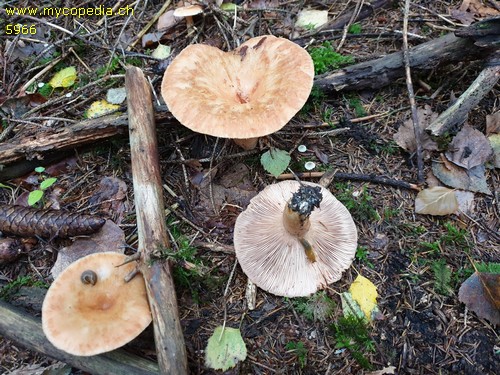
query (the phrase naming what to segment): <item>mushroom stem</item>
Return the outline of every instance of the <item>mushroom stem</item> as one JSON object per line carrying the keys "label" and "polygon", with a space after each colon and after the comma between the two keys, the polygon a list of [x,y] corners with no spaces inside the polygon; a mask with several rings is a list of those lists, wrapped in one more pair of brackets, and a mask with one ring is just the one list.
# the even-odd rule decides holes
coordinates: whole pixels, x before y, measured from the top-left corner
{"label": "mushroom stem", "polygon": [[310,227],[309,215],[302,215],[297,212],[293,211],[288,203],[283,213],[283,222],[286,230],[291,234],[299,238],[303,238],[308,231]]}
{"label": "mushroom stem", "polygon": [[322,198],[321,188],[307,185],[301,185],[298,191],[293,194],[291,199],[287,204],[283,213],[283,223],[286,230],[291,234],[297,237],[304,248],[307,257],[312,263],[316,262],[316,256],[312,245],[304,238],[310,227],[310,223],[309,216],[315,208],[319,208]]}
{"label": "mushroom stem", "polygon": [[255,138],[235,139],[233,139],[234,143],[241,147],[242,148],[247,151],[250,150],[252,150],[257,146],[258,140],[260,138],[256,137]]}

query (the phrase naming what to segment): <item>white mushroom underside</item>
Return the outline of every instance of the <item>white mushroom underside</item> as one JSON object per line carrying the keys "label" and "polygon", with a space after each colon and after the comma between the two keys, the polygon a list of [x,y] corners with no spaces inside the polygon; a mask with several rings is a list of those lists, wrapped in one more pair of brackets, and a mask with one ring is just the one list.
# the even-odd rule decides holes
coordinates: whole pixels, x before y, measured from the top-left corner
{"label": "white mushroom underside", "polygon": [[357,230],[347,209],[327,190],[322,187],[323,199],[319,208],[314,210],[310,217],[311,228],[305,237],[313,247],[317,260],[314,264],[308,260],[303,246],[298,239],[287,232],[283,225],[282,215],[286,204],[293,194],[300,187],[297,181],[285,181],[269,186],[253,199],[246,210],[240,214],[236,222],[234,241],[237,257],[242,268],[251,281],[263,289],[274,294],[290,297],[307,296],[335,281],[339,280],[343,271],[351,265],[357,246]]}

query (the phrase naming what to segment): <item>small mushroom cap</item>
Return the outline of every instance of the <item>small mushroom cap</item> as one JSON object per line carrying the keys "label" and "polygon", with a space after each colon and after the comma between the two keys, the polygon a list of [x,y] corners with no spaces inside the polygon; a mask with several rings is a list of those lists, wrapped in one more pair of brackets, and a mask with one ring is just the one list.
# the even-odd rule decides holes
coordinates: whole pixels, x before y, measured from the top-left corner
{"label": "small mushroom cap", "polygon": [[[50,342],[57,348],[71,354],[81,356],[90,356],[113,350],[124,345],[136,337],[150,324],[152,320],[143,277],[139,274],[128,283],[124,282],[124,277],[134,269],[135,265],[131,263],[116,267],[125,261],[126,255],[113,252],[105,252],[92,254],[82,258],[68,266],[55,280],[50,287],[43,302],[42,311],[42,324],[44,333]],[[83,284],[81,280],[81,274],[89,269],[97,274],[97,281],[95,285]]]}
{"label": "small mushroom cap", "polygon": [[270,134],[282,128],[300,110],[307,100],[313,85],[314,67],[310,55],[301,47],[287,39],[266,35],[250,39],[233,51],[225,52],[211,46],[200,44],[189,46],[179,53],[166,70],[162,83],[162,95],[169,109],[179,122],[196,132],[219,137],[237,139],[258,137]]}
{"label": "small mushroom cap", "polygon": [[196,5],[188,5],[181,7],[175,9],[173,15],[175,17],[187,17],[192,16],[203,13],[203,7],[195,4]]}
{"label": "small mushroom cap", "polygon": [[[300,183],[296,181],[285,181],[268,186],[250,201],[249,207],[237,217],[234,234],[234,245],[238,261],[245,273],[252,282],[261,288],[276,295],[291,297],[307,296],[341,278],[342,272],[350,266],[354,258],[357,245],[357,229],[348,210],[325,188],[321,188],[323,199],[320,204],[310,215],[310,229],[304,237],[312,246],[316,256],[316,262],[309,261],[303,246],[298,238],[288,233],[283,224],[283,212],[293,193],[299,189]],[[321,186],[317,184],[302,182],[309,185]]]}

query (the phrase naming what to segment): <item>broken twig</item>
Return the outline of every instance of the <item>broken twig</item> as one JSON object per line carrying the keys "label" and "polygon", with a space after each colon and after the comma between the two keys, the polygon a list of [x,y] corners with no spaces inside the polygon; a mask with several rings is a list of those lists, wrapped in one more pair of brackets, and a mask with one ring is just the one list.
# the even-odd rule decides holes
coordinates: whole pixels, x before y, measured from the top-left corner
{"label": "broken twig", "polygon": [[423,170],[424,166],[423,159],[422,144],[421,140],[422,136],[417,111],[414,91],[412,82],[410,66],[410,62],[408,42],[408,19],[410,4],[410,0],[405,0],[403,27],[403,57],[405,69],[406,82],[411,110],[416,146],[417,174],[417,180],[420,184],[424,182],[424,174]]}

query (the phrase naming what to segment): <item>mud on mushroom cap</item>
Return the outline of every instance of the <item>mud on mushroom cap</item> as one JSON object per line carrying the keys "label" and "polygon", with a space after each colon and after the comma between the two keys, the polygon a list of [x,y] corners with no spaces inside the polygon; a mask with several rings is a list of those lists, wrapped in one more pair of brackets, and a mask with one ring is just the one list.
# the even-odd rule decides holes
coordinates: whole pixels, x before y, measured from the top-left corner
{"label": "mud on mushroom cap", "polygon": [[170,111],[183,125],[197,132],[214,136],[226,138],[241,139],[258,137],[270,134],[280,129],[300,110],[307,100],[313,85],[314,71],[312,59],[304,49],[287,39],[266,35],[250,39],[232,52],[224,52],[214,47],[201,44],[191,45],[181,51],[166,70],[162,83],[162,95]]}
{"label": "mud on mushroom cap", "polygon": [[[291,197],[300,188],[300,183],[293,181],[284,181],[268,186],[252,199],[246,210],[239,215],[236,221],[234,236],[234,244],[237,257],[242,269],[252,282],[264,290],[277,295],[291,297],[307,296],[341,278],[342,272],[350,266],[353,260],[357,245],[357,229],[348,210],[326,189],[321,187],[322,200],[318,208],[314,209],[309,217],[310,227],[304,237],[314,250],[317,259],[314,263],[308,259],[303,245],[298,238],[287,231],[283,221],[283,213]],[[302,182],[311,186],[321,186],[316,184]]]}
{"label": "mud on mushroom cap", "polygon": [[[125,261],[126,255],[112,252],[90,254],[69,265],[55,280],[50,287],[44,300],[42,308],[42,322],[43,330],[49,341],[57,348],[71,354],[81,356],[89,356],[113,350],[124,345],[136,337],[149,325],[152,320],[143,278],[140,274],[127,283],[123,279],[136,266],[132,263],[117,267]],[[90,282],[85,284],[82,274],[92,270],[97,278],[94,285]]]}

